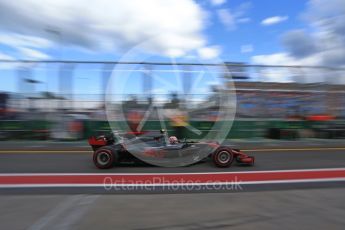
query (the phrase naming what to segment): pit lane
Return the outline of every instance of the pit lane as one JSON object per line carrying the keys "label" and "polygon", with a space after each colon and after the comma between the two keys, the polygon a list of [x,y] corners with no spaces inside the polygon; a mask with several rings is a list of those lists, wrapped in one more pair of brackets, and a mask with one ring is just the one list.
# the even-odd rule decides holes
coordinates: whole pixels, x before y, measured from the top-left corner
{"label": "pit lane", "polygon": [[214,166],[212,162],[208,161],[185,167],[171,168],[166,168],[144,165],[123,164],[107,170],[100,170],[95,167],[92,161],[92,152],[87,150],[77,150],[72,151],[64,150],[41,150],[37,151],[33,150],[27,151],[23,150],[19,150],[15,152],[3,150],[0,153],[0,173],[165,173],[202,172],[247,171],[270,170],[308,169],[319,168],[338,168],[345,167],[345,150],[332,149],[290,150],[277,150],[271,149],[267,151],[246,150],[245,152],[256,157],[256,161],[254,167],[239,166],[234,162],[232,166],[228,168],[218,168]]}
{"label": "pit lane", "polygon": [[[17,174],[22,175],[31,175],[35,176],[38,173],[43,175],[68,174],[75,175],[73,174],[105,175],[110,175],[115,176],[123,174],[130,175],[151,174],[155,175],[164,174],[174,174],[178,176],[184,174],[196,174],[213,175],[225,173],[244,173],[289,170],[287,171],[302,170],[320,170],[345,169],[345,152],[339,148],[325,149],[310,148],[298,149],[271,149],[247,150],[246,152],[256,157],[256,164],[252,167],[240,166],[235,163],[230,168],[218,168],[214,166],[212,162],[203,162],[186,167],[172,168],[165,168],[146,165],[137,165],[129,164],[116,166],[108,170],[100,170],[95,167],[92,162],[92,152],[87,150],[41,150],[35,151],[31,150],[27,151],[23,150],[7,151],[3,149],[0,153],[0,176]],[[182,186],[178,187],[173,187],[166,189],[166,185],[162,186],[156,185],[154,189],[149,189],[141,186],[129,190],[127,186],[120,189],[113,189],[106,191],[103,186],[66,186],[24,186],[1,188],[0,193],[4,194],[13,193],[27,193],[31,194],[42,193],[125,193],[129,193],[196,192],[239,192],[238,190],[227,187],[217,186],[210,187],[209,182],[193,189],[193,187],[187,187],[188,190]],[[249,191],[285,189],[331,187],[344,187],[345,183],[345,179],[342,175],[338,175],[337,178],[331,177],[321,179],[316,177],[314,181],[297,181],[292,179],[288,183],[277,180],[275,183],[244,183],[241,191]]]}

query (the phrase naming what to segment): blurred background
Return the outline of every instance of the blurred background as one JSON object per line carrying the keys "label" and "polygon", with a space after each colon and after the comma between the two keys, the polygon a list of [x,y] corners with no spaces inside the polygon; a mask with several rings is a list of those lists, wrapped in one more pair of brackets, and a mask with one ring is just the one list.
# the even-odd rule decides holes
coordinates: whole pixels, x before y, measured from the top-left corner
{"label": "blurred background", "polygon": [[[123,69],[118,72],[112,72],[112,67],[122,63],[65,61],[3,61],[3,65],[12,67],[1,71],[3,77],[14,79],[16,91],[2,91],[0,95],[1,109],[0,134],[1,139],[78,140],[111,131],[108,120],[126,124],[126,126],[118,125],[120,131],[142,131],[167,129],[169,133],[192,139],[202,139],[207,133],[217,131],[212,128],[216,122],[232,122],[232,117],[225,117],[224,112],[231,109],[235,114],[232,129],[227,135],[227,139],[254,138],[295,139],[300,138],[345,138],[345,98],[344,85],[328,81],[331,77],[343,74],[343,69],[334,67],[282,66],[273,66],[251,65],[243,63],[234,63],[212,64],[212,69],[202,70],[206,64],[180,63],[165,63],[123,64],[124,66],[133,65],[139,66],[137,71]],[[119,92],[116,80],[123,77],[121,72],[131,71],[129,78],[136,80],[124,83],[126,87]],[[282,75],[293,80],[284,83],[266,81],[267,76]],[[220,95],[233,95],[237,96],[230,99],[235,103],[226,105],[220,103]],[[315,76],[325,77],[319,82],[308,82],[308,78]],[[181,81],[181,88],[169,85],[177,79]],[[88,89],[91,84],[94,89],[89,92],[86,90],[80,93],[79,87]],[[114,89],[106,93],[110,84]],[[106,104],[111,115],[107,116]],[[185,127],[179,134],[179,127]],[[112,85],[111,76],[115,81]],[[143,65],[146,70],[140,70]],[[159,111],[163,114],[160,118]]]}
{"label": "blurred background", "polygon": [[[224,127],[233,126],[225,138],[232,139],[267,138],[274,139],[320,138],[325,139],[345,137],[345,122],[344,75],[345,71],[344,2],[335,0],[327,2],[315,0],[305,1],[288,1],[280,3],[265,1],[227,1],[223,0],[203,1],[156,2],[124,1],[111,2],[105,0],[99,5],[65,1],[48,1],[43,4],[29,0],[23,0],[21,4],[0,1],[0,74],[1,78],[0,95],[0,139],[57,140],[78,140],[109,131],[108,118],[125,131],[144,131],[165,128],[172,134],[192,139],[201,139],[211,132],[217,132]],[[126,53],[139,45],[143,44],[134,55],[123,58]],[[229,98],[230,103],[221,103],[223,95]],[[213,128],[216,122],[221,122],[223,126]],[[107,110],[111,111],[111,118],[107,117]]]}

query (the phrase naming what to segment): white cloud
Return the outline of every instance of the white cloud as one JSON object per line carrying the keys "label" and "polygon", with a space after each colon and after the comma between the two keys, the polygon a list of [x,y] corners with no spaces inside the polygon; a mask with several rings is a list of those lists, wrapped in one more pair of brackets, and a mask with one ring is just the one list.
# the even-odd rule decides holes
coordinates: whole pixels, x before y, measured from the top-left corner
{"label": "white cloud", "polygon": [[197,50],[197,52],[200,58],[203,59],[212,59],[216,58],[220,55],[221,51],[220,47],[216,46],[213,46],[209,47],[204,47]]}
{"label": "white cloud", "polygon": [[303,14],[304,18],[310,21],[311,22],[318,22],[319,20],[323,20],[327,18],[336,18],[337,16],[344,15],[345,13],[345,1],[341,0],[330,0],[326,1],[320,0],[309,0],[307,4],[307,9]]}
{"label": "white cloud", "polygon": [[7,34],[4,33],[0,34],[0,44],[8,46],[9,46],[16,51],[13,54],[11,54],[19,59],[33,59],[37,60],[41,59],[45,59],[49,58],[49,56],[41,51],[37,50],[38,49],[42,49],[51,47],[54,44],[47,39],[46,39],[38,37],[32,36],[23,35],[14,33],[9,33]]}
{"label": "white cloud", "polygon": [[263,20],[261,22],[262,25],[267,26],[283,22],[284,21],[288,20],[288,16],[275,16],[267,18],[266,18]]}
{"label": "white cloud", "polygon": [[[258,76],[256,77],[259,81],[274,82],[289,82],[293,81],[290,76],[289,69],[279,68],[261,68],[259,69],[255,69],[259,72],[257,72]],[[274,54],[262,55],[253,56],[250,61],[254,64],[263,65],[295,65],[296,61],[291,57],[290,57],[288,53],[272,53]]]}
{"label": "white cloud", "polygon": [[220,22],[225,25],[228,29],[232,29],[231,30],[236,28],[236,24],[234,16],[233,16],[229,10],[225,9],[219,9],[221,10],[217,10],[217,12]]}
{"label": "white cloud", "polygon": [[[327,66],[340,67],[345,67],[345,1],[341,0],[330,0],[326,1],[314,0],[310,0],[307,5],[307,10],[302,15],[304,19],[309,25],[310,29],[306,30],[306,36],[305,43],[309,40],[309,44],[314,44],[314,50],[313,46],[309,47],[305,45],[308,49],[306,50],[310,56],[321,55],[323,56],[322,64]],[[293,49],[287,47],[291,54],[292,55],[297,56]],[[312,31],[308,35],[307,31]],[[302,40],[303,45],[303,38],[298,40]]]}
{"label": "white cloud", "polygon": [[2,44],[14,47],[23,47],[42,48],[47,48],[51,46],[52,46],[52,42],[47,39],[42,38],[34,36],[29,36],[20,34],[12,33],[3,33],[1,34],[0,35],[0,44]]}
{"label": "white cloud", "polygon": [[[12,63],[8,63],[5,62],[1,63],[0,64],[0,70],[9,69],[16,67],[16,64]],[[15,58],[10,55],[3,53],[0,52],[0,60],[15,60]]]}
{"label": "white cloud", "polygon": [[253,52],[254,49],[252,44],[245,44],[247,45],[242,45],[241,48],[241,53],[249,53]]}
{"label": "white cloud", "polygon": [[210,2],[213,6],[217,6],[222,5],[227,1],[225,0],[210,0]]}
{"label": "white cloud", "polygon": [[288,53],[272,53],[274,54],[261,55],[257,55],[252,57],[251,60],[253,64],[272,65],[294,65],[295,63],[295,62],[292,57],[290,57]]}
{"label": "white cloud", "polygon": [[327,1],[317,0],[308,1],[306,11],[302,13],[303,18],[307,24],[307,28],[287,31],[281,36],[283,45],[287,52],[267,55],[260,55],[251,59],[254,61],[258,61],[261,63],[281,64],[306,65],[318,65],[338,67],[345,66],[345,6],[345,2],[341,0],[331,0]]}
{"label": "white cloud", "polygon": [[[318,69],[298,68],[285,68],[277,67],[275,68],[268,67],[259,69],[259,74],[263,79],[260,80],[275,82],[289,82],[293,81],[304,82],[318,82],[323,81],[324,73]],[[282,52],[280,53],[276,53],[264,55],[258,55],[251,57],[252,64],[265,65],[288,66],[311,66],[320,65],[323,59],[322,55],[314,55],[306,58],[300,59],[292,57],[289,53]]]}
{"label": "white cloud", "polygon": [[13,60],[14,58],[12,56],[2,53],[0,53],[0,59],[7,60]]}
{"label": "white cloud", "polygon": [[[205,11],[195,2],[191,0],[167,0],[163,1],[149,0],[119,0],[115,1],[107,0],[91,1],[86,4],[84,0],[58,0],[48,0],[43,3],[32,0],[20,0],[16,1],[0,1],[0,30],[20,34],[25,34],[29,36],[43,38],[43,40],[33,41],[31,43],[39,43],[47,39],[57,43],[62,43],[67,46],[76,46],[96,51],[125,51],[138,44],[152,39],[151,44],[147,45],[145,51],[159,54],[180,56],[205,46],[207,42],[202,32],[205,27],[207,17]],[[52,28],[56,32],[51,34],[46,30]]]}
{"label": "white cloud", "polygon": [[276,53],[265,55],[257,55],[252,57],[251,59],[252,63],[256,64],[271,65],[283,65],[302,66],[318,66],[322,65],[324,57],[322,53],[320,53],[310,56],[303,58],[296,58],[286,52],[282,52],[280,53]]}
{"label": "white cloud", "polygon": [[226,26],[227,29],[232,30],[236,29],[238,23],[246,23],[252,20],[248,17],[243,17],[252,6],[251,2],[246,2],[241,4],[237,7],[233,9],[227,9],[225,8],[217,10],[217,15],[221,23]]}
{"label": "white cloud", "polygon": [[50,57],[50,56],[38,50],[33,49],[29,48],[21,47],[17,49],[20,53],[19,57],[24,57],[24,59],[32,60],[36,60],[49,59]]}
{"label": "white cloud", "polygon": [[268,65],[282,65],[303,66],[296,68],[261,68],[261,73],[260,77],[263,77],[270,81],[286,81],[309,82],[329,82],[337,84],[345,84],[344,70],[337,70],[308,68],[305,66],[325,66],[345,69],[345,1],[341,0],[330,0],[326,1],[320,0],[308,0],[306,11],[302,13],[302,17],[308,25],[305,29],[291,30],[283,34],[282,39],[283,46],[286,50],[285,52],[254,56],[250,59],[253,64]]}

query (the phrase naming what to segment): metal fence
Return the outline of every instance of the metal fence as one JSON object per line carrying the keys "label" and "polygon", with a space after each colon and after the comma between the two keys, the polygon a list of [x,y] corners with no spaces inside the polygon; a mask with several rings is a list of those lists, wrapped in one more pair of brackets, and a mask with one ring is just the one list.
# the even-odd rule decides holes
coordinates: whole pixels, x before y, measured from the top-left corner
{"label": "metal fence", "polygon": [[[322,66],[276,66],[250,65],[242,63],[173,63],[151,62],[104,62],[82,61],[60,61],[0,60],[0,75],[4,82],[1,86],[0,91],[6,91],[9,100],[1,99],[1,104],[19,112],[36,110],[42,112],[52,112],[62,110],[77,113],[81,113],[104,108],[105,93],[111,76],[121,80],[122,76],[130,73],[131,81],[127,85],[126,91],[121,95],[116,92],[111,92],[120,103],[127,103],[134,98],[141,104],[146,104],[148,99],[159,104],[167,103],[171,98],[171,94],[175,93],[179,99],[188,99],[191,106],[197,99],[201,103],[207,102],[217,87],[222,87],[223,91],[232,92],[236,89],[237,101],[237,117],[248,118],[282,118],[297,115],[303,115],[330,113],[340,117],[344,117],[344,97],[345,69]],[[163,86],[168,82],[172,85],[178,85],[176,89]],[[199,91],[200,87],[195,86],[196,81],[205,88]],[[111,86],[116,90],[117,85]],[[204,95],[198,97],[192,95]]]}

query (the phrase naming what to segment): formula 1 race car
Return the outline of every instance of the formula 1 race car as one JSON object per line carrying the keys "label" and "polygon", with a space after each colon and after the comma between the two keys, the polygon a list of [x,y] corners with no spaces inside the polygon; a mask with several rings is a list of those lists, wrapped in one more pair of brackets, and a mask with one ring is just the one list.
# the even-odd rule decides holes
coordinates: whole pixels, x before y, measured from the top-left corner
{"label": "formula 1 race car", "polygon": [[235,161],[240,164],[247,165],[254,165],[254,157],[246,155],[238,149],[234,149],[229,146],[221,145],[216,142],[198,142],[182,140],[171,143],[171,137],[169,138],[166,132],[161,130],[159,133],[153,132],[127,133],[121,136],[112,132],[106,135],[102,135],[97,137],[91,136],[88,141],[94,152],[93,157],[93,161],[96,166],[101,169],[105,169],[110,168],[117,163],[128,163],[143,162],[154,165],[172,167],[184,166],[196,163],[196,162],[211,159],[217,167],[228,167]]}

